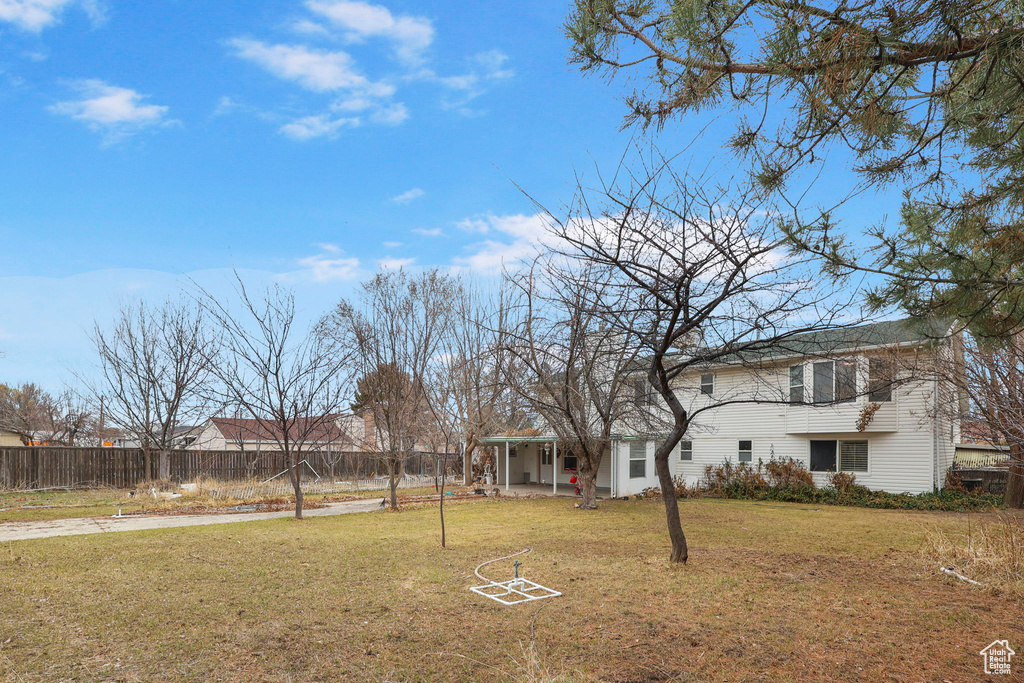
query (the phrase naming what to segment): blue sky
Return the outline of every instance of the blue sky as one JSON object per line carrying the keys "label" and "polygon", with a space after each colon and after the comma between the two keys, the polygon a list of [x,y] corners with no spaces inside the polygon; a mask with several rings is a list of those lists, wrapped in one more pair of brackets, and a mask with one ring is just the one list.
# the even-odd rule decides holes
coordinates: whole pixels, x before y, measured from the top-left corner
{"label": "blue sky", "polygon": [[[0,292],[0,382],[38,381],[55,388],[71,369],[85,373],[92,359],[86,334],[94,319],[109,320],[119,301],[134,297],[162,299],[189,277],[215,289],[226,286],[231,268],[239,268],[250,281],[281,281],[295,288],[301,305],[311,315],[322,312],[380,265],[461,265],[486,274],[527,250],[540,225],[516,183],[552,208],[570,195],[574,170],[613,166],[637,132],[621,130],[623,84],[584,77],[565,61],[569,50],[561,29],[569,2],[444,2],[312,0],[254,0],[240,4],[179,0],[133,4],[120,0],[0,0],[0,241],[3,257]],[[691,141],[698,124],[674,125],[658,136],[666,150]],[[691,150],[697,165],[722,153],[711,134]]]}

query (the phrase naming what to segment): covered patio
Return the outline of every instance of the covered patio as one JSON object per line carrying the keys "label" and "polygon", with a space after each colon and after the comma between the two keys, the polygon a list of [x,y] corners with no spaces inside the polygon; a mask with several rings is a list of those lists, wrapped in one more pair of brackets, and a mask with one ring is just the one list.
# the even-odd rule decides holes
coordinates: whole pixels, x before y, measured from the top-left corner
{"label": "covered patio", "polygon": [[[534,436],[490,436],[479,439],[480,446],[494,448],[494,471],[490,472],[492,484],[503,488],[506,493],[529,493],[553,495],[574,495],[575,485],[570,481],[577,471],[576,456],[552,435]],[[612,495],[615,488],[615,481],[617,442],[613,442],[610,451],[606,451],[598,471],[597,482],[598,493],[605,496]],[[464,467],[466,485],[471,482],[472,463],[465,462]]]}

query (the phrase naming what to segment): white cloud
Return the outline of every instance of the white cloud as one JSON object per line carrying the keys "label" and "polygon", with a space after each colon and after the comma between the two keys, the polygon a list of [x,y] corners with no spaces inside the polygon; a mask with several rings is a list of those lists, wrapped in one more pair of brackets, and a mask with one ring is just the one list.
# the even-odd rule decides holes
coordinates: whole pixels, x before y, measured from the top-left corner
{"label": "white cloud", "polygon": [[317,92],[328,92],[342,90],[356,91],[375,96],[390,96],[394,91],[393,87],[371,81],[356,71],[352,57],[343,51],[320,51],[301,45],[271,45],[256,40],[237,38],[230,41],[238,56],[258,64],[277,77],[296,82],[306,89]]}
{"label": "white cloud", "polygon": [[397,103],[387,107],[379,108],[370,115],[370,119],[375,123],[394,126],[402,123],[409,118],[409,113],[407,107],[402,103]]}
{"label": "white cloud", "polygon": [[392,202],[403,204],[407,204],[425,195],[425,193],[422,189],[417,187],[406,191],[392,198]]}
{"label": "white cloud", "polygon": [[391,241],[387,241],[382,243],[382,244],[386,249],[390,249],[399,248],[403,246],[403,242]]}
{"label": "white cloud", "polygon": [[359,126],[360,122],[359,118],[343,118],[333,119],[327,114],[304,117],[281,126],[280,132],[290,138],[301,141],[324,137],[334,139],[342,128]]}
{"label": "white cloud", "polygon": [[73,4],[75,0],[0,0],[0,21],[12,23],[24,30],[38,32],[56,22],[65,7]]}
{"label": "white cloud", "polygon": [[423,52],[433,43],[434,29],[431,21],[426,18],[407,15],[394,15],[386,7],[365,2],[346,0],[325,1],[321,0],[311,0],[305,4],[311,11],[328,19],[336,26],[344,30],[348,39],[352,41],[361,41],[371,37],[387,39],[394,44],[396,55],[402,62],[415,63],[421,61]]}
{"label": "white cloud", "polygon": [[291,27],[294,32],[305,35],[326,36],[330,36],[330,31],[321,24],[307,19],[302,19],[294,22]]}
{"label": "white cloud", "polygon": [[131,89],[109,85],[103,81],[94,79],[72,82],[71,87],[80,93],[82,99],[59,102],[48,107],[49,111],[86,123],[92,129],[106,132],[108,140],[116,140],[139,131],[144,128],[157,125],[166,125],[174,122],[166,120],[167,106],[141,103],[146,96]]}
{"label": "white cloud", "polygon": [[297,263],[308,270],[314,281],[319,282],[326,282],[350,280],[358,277],[360,262],[358,258],[339,256],[335,259],[325,255],[317,255],[300,259]]}
{"label": "white cloud", "polygon": [[510,57],[500,51],[495,49],[475,54],[470,60],[470,69],[467,73],[447,76],[441,76],[429,69],[421,69],[416,75],[418,79],[434,82],[451,91],[450,95],[442,98],[441,105],[446,110],[455,111],[468,116],[478,115],[482,112],[469,108],[467,105],[487,92],[488,84],[494,81],[511,78],[516,74],[504,66]]}
{"label": "white cloud", "polygon": [[385,258],[377,261],[378,268],[381,270],[391,269],[392,270],[396,270],[408,267],[414,264],[416,260],[415,258]]}
{"label": "white cloud", "polygon": [[499,79],[510,78],[514,76],[515,72],[504,67],[509,58],[508,55],[496,49],[486,51],[475,54],[472,60],[484,69],[484,77],[490,79]]}
{"label": "white cloud", "polygon": [[549,234],[549,222],[544,214],[525,215],[521,214],[501,216],[487,215],[466,219],[456,224],[460,229],[481,234],[490,234],[499,233],[512,240],[490,239],[471,245],[469,254],[452,260],[457,264],[477,271],[491,272],[504,266],[509,266],[535,255],[542,249],[545,240]]}
{"label": "white cloud", "polygon": [[415,228],[410,231],[416,234],[424,236],[433,237],[442,236],[442,230],[439,228],[426,229],[420,228]]}

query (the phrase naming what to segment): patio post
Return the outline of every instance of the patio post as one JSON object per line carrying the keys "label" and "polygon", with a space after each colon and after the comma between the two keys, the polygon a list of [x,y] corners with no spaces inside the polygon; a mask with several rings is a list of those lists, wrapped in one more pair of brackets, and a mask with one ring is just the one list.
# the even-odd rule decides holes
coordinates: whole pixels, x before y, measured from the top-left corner
{"label": "patio post", "polygon": [[553,495],[557,495],[557,464],[558,456],[557,441],[553,441],[553,446],[552,470],[553,478]]}
{"label": "patio post", "polygon": [[510,491],[510,451],[509,442],[507,439],[505,442],[505,487],[506,491]]}
{"label": "patio post", "polygon": [[469,486],[469,469],[466,457],[466,442],[463,438],[460,442],[461,453],[463,468],[463,479],[462,486]]}

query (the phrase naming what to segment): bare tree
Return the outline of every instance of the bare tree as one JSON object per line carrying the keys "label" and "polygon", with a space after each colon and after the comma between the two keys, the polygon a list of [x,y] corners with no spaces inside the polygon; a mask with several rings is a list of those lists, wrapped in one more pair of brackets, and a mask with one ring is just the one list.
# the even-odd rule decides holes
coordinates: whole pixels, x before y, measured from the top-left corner
{"label": "bare tree", "polygon": [[[644,353],[639,366],[667,409],[668,427],[654,457],[672,543],[671,562],[687,562],[688,552],[668,457],[699,416],[729,404],[787,402],[771,359],[774,353],[793,351],[786,346],[801,335],[851,324],[850,299],[815,277],[814,264],[797,258],[786,250],[785,222],[779,209],[753,195],[739,196],[677,174],[663,161],[651,168],[641,163],[635,171],[621,166],[619,177],[592,190],[580,185],[575,203],[568,207],[564,219],[554,220],[555,250],[560,256],[587,264],[578,278],[572,268],[562,269],[565,286],[580,293],[579,311],[603,323]],[[700,374],[719,364],[746,365],[766,378],[730,395],[706,395],[700,389]],[[605,274],[599,279],[590,275],[591,268]],[[809,353],[805,336],[800,353]]]}
{"label": "bare tree", "polygon": [[524,380],[522,373],[516,374],[508,361],[510,356],[502,338],[509,328],[510,302],[500,286],[491,286],[464,277],[459,278],[459,290],[454,300],[450,334],[446,338],[446,348],[438,368],[447,375],[441,385],[445,388],[447,400],[439,403],[446,412],[445,420],[453,426],[463,444],[463,466],[468,477],[481,437],[517,430],[527,426],[528,403],[522,398],[523,392],[517,390]]}
{"label": "bare tree", "polygon": [[459,278],[452,292],[451,310],[438,352],[432,362],[428,364],[424,385],[426,404],[434,421],[438,457],[436,463],[440,497],[439,511],[442,547],[446,547],[447,536],[444,513],[445,488],[452,456],[458,454],[467,473],[471,467],[472,455],[482,436],[506,429],[514,422],[516,412],[507,409],[515,403],[516,392],[510,392],[501,375],[503,349],[499,341],[506,309],[503,301],[466,278]]}
{"label": "bare tree", "polygon": [[206,291],[200,289],[199,302],[218,329],[218,346],[210,358],[210,366],[217,379],[217,388],[225,405],[235,405],[258,424],[262,434],[284,454],[296,499],[295,518],[303,519],[303,495],[301,480],[302,455],[308,444],[335,438],[338,432],[335,422],[348,390],[349,355],[315,327],[305,331],[297,330],[295,294],[276,285],[256,297],[251,294],[236,273],[237,309]]}
{"label": "bare tree", "polygon": [[39,386],[33,383],[24,383],[16,386],[0,385],[0,427],[17,434],[25,445],[32,445],[44,439],[49,425],[48,414],[52,406],[52,397]]}
{"label": "bare tree", "polygon": [[508,390],[517,392],[577,459],[583,509],[597,509],[596,483],[598,471],[605,452],[611,448],[613,435],[628,428],[634,433],[648,433],[654,416],[643,399],[650,392],[642,391],[639,398],[631,374],[641,349],[631,338],[610,327],[594,313],[586,296],[612,296],[606,289],[606,269],[575,261],[561,267],[550,258],[540,258],[527,273],[512,273],[507,279],[512,292],[510,321],[502,335],[507,356],[504,366]]}
{"label": "bare tree", "polygon": [[66,388],[58,394],[50,396],[43,406],[43,411],[45,422],[45,435],[42,439],[53,445],[74,446],[95,442],[95,436],[99,433],[98,422],[87,399],[70,388]]}
{"label": "bare tree", "polygon": [[442,339],[448,328],[455,281],[436,269],[413,275],[399,269],[378,274],[362,285],[359,295],[353,302],[342,301],[328,318],[324,327],[325,333],[337,343],[351,350],[362,377],[362,406],[372,412],[376,437],[371,444],[388,474],[391,506],[397,508],[397,485],[406,463],[431,423],[424,384],[429,366],[442,347]]}
{"label": "bare tree", "polygon": [[1002,338],[978,338],[964,331],[955,337],[953,347],[949,353],[937,354],[929,360],[937,380],[952,384],[960,394],[960,401],[940,403],[940,408],[950,418],[959,421],[962,427],[971,431],[973,435],[1007,447],[1009,451],[1009,474],[1003,503],[1009,508],[1024,509],[1024,333]]}
{"label": "bare tree", "polygon": [[[212,373],[208,361],[213,343],[202,310],[184,300],[169,300],[154,308],[140,301],[123,306],[111,327],[95,323],[92,339],[99,357],[100,380],[88,384],[92,393],[104,403],[104,420],[138,442],[144,453],[146,475],[166,479],[170,477],[169,454],[180,426],[189,425],[204,417],[208,407],[204,397]],[[159,470],[153,473],[152,453],[158,454]]]}

